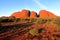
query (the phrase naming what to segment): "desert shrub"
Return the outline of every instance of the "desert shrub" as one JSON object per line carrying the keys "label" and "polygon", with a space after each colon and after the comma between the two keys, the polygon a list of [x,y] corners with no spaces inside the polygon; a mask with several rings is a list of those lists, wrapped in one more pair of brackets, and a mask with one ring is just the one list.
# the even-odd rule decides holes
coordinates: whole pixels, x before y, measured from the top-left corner
{"label": "desert shrub", "polygon": [[10,18],[9,17],[9,22],[14,22],[14,20]]}
{"label": "desert shrub", "polygon": [[0,18],[0,22],[8,22],[9,17],[8,19],[8,17],[3,17],[5,18]]}
{"label": "desert shrub", "polygon": [[16,18],[8,18],[10,19],[7,21],[12,22],[16,21]]}
{"label": "desert shrub", "polygon": [[42,24],[46,23],[47,21],[48,20],[44,19],[41,18],[37,20],[37,23]]}
{"label": "desert shrub", "polygon": [[28,22],[30,21],[30,18],[25,18],[25,21]]}
{"label": "desert shrub", "polygon": [[30,21],[33,22],[34,22],[34,18],[30,18]]}
{"label": "desert shrub", "polygon": [[54,19],[53,22],[55,24],[59,25],[60,27],[60,17],[58,17]]}
{"label": "desert shrub", "polygon": [[44,19],[48,21],[46,22],[51,22],[52,20],[52,18],[46,18]]}
{"label": "desert shrub", "polygon": [[38,30],[34,29],[32,29],[28,32],[33,36],[34,36],[38,34]]}
{"label": "desert shrub", "polygon": [[14,17],[9,18],[11,17],[0,17],[0,22],[12,22],[16,21],[16,18]]}
{"label": "desert shrub", "polygon": [[16,20],[17,22],[21,21],[21,18],[16,18]]}
{"label": "desert shrub", "polygon": [[31,19],[34,21],[35,22],[39,19],[37,18]]}
{"label": "desert shrub", "polygon": [[48,19],[49,22],[53,21],[51,20],[53,19]]}
{"label": "desert shrub", "polygon": [[24,22],[25,20],[25,18],[21,18],[21,21]]}
{"label": "desert shrub", "polygon": [[37,18],[30,18],[31,23],[32,22],[36,22],[37,20]]}

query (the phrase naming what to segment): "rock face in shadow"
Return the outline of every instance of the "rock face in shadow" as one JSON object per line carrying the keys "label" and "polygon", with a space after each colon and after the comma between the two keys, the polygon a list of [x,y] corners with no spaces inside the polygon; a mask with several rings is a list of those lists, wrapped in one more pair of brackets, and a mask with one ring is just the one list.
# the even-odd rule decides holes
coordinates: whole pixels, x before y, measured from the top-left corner
{"label": "rock face in shadow", "polygon": [[37,17],[37,13],[33,11],[31,11],[30,14],[30,18],[36,18]]}
{"label": "rock face in shadow", "polygon": [[47,18],[47,17],[51,18],[55,18],[57,16],[55,15],[51,12],[44,10],[39,11],[39,15],[37,15],[37,13],[33,11],[31,11],[24,9],[24,10],[16,12],[15,12],[10,16],[13,16],[17,18],[38,18],[36,17],[41,18]]}
{"label": "rock face in shadow", "polygon": [[42,18],[47,18],[45,17],[54,18],[57,16],[55,15],[54,14],[50,12],[45,10],[41,10],[39,13],[39,17]]}

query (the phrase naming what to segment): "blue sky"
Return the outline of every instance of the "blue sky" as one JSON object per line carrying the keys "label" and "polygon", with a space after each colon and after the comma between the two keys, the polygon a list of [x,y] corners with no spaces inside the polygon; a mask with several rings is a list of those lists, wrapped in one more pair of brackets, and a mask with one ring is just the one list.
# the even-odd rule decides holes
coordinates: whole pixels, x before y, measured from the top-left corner
{"label": "blue sky", "polygon": [[27,9],[32,11],[36,11],[38,14],[40,10],[44,9],[52,12],[56,15],[60,16],[60,0],[0,0],[0,16],[9,16],[14,12],[19,11],[23,9]]}

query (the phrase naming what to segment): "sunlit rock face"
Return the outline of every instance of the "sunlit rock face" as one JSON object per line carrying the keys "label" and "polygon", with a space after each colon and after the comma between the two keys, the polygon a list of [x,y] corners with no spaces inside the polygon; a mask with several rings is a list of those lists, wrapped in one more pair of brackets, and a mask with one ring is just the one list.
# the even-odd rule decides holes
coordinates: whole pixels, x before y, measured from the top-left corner
{"label": "sunlit rock face", "polygon": [[49,15],[50,18],[54,18],[58,16],[55,15],[51,12],[47,11]]}
{"label": "sunlit rock face", "polygon": [[30,11],[28,10],[23,10],[20,12],[16,12],[11,15],[11,16],[15,16],[17,18],[28,18],[30,14]]}
{"label": "sunlit rock face", "polygon": [[46,10],[42,10],[40,11],[39,12],[39,17],[42,18],[48,17],[47,11]]}
{"label": "sunlit rock face", "polygon": [[13,16],[17,18],[45,18],[49,17],[50,18],[54,18],[58,16],[55,15],[51,12],[44,10],[39,11],[39,15],[37,15],[37,13],[33,11],[29,11],[29,10],[24,9],[21,11],[15,12],[10,16]]}
{"label": "sunlit rock face", "polygon": [[55,18],[57,16],[55,15],[54,14],[50,12],[45,10],[41,10],[40,12],[39,10],[39,16],[40,18],[44,18],[48,17],[51,18]]}
{"label": "sunlit rock face", "polygon": [[17,18],[21,18],[21,12],[15,12],[10,16],[13,16]]}
{"label": "sunlit rock face", "polygon": [[22,10],[21,13],[21,18],[28,18],[30,15],[30,11],[28,10]]}
{"label": "sunlit rock face", "polygon": [[33,11],[31,11],[30,14],[30,18],[36,18],[37,17],[37,13]]}

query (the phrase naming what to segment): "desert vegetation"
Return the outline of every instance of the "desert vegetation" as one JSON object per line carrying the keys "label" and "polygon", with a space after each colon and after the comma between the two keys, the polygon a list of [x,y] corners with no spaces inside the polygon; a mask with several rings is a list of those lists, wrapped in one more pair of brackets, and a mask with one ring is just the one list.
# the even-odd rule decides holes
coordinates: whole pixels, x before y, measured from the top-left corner
{"label": "desert vegetation", "polygon": [[4,18],[0,17],[0,39],[3,40],[60,40],[60,17],[52,18],[21,18],[9,17],[11,18],[7,17],[2,17]]}

